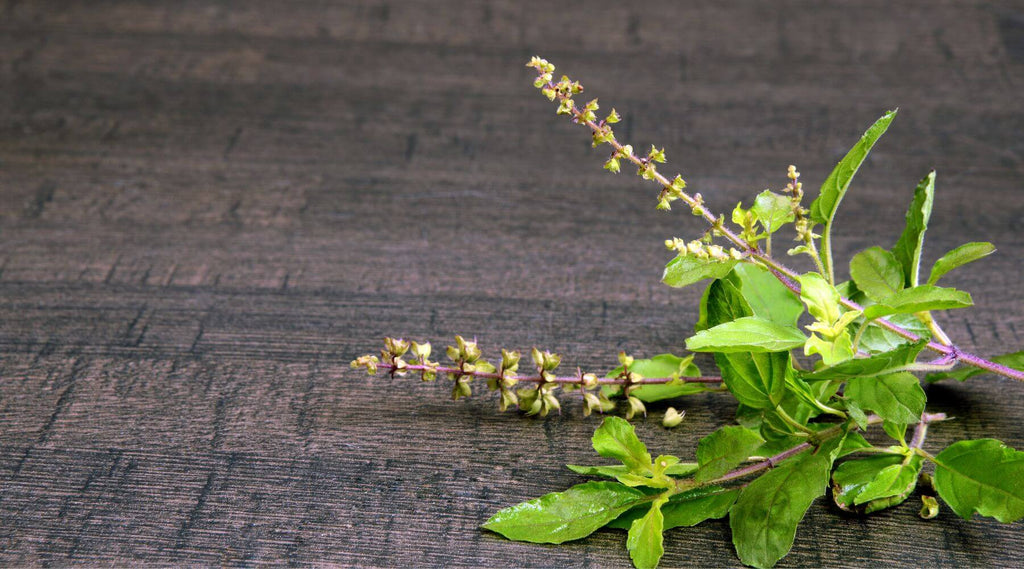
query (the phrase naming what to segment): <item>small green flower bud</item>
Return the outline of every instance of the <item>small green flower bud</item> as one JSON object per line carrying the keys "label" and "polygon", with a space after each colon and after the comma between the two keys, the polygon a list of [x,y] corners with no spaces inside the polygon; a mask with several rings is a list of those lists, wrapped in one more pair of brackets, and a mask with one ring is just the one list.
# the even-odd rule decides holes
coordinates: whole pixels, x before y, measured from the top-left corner
{"label": "small green flower bud", "polygon": [[669,407],[666,411],[662,421],[663,426],[667,428],[672,428],[678,426],[682,421],[685,416],[685,410],[681,412],[677,411],[674,407]]}
{"label": "small green flower bud", "polygon": [[515,407],[518,403],[518,399],[516,395],[513,391],[506,389],[501,391],[499,402],[499,407],[500,411],[504,411],[511,407]]}
{"label": "small green flower bud", "polygon": [[361,367],[365,367],[369,375],[375,375],[378,370],[379,359],[375,356],[371,355],[363,355],[352,361],[350,366],[354,369]]}
{"label": "small green flower bud", "polygon": [[922,473],[919,478],[918,483],[918,487],[923,490],[927,490],[934,489],[933,479],[930,473]]}
{"label": "small green flower bud", "polygon": [[631,420],[635,415],[640,414],[646,415],[646,409],[642,401],[636,397],[630,396],[627,399],[628,406],[626,414],[626,419]]}
{"label": "small green flower bud", "polygon": [[544,361],[544,357],[542,352],[534,346],[531,351],[531,357],[535,365],[539,368],[543,368]]}
{"label": "small green flower bud", "polygon": [[387,336],[384,340],[386,348],[389,354],[396,357],[404,355],[409,350],[409,342],[401,339],[395,339]]}
{"label": "small green flower bud", "polygon": [[430,356],[431,352],[431,343],[425,343],[421,344],[414,341],[410,343],[412,352],[420,361],[424,361]]}
{"label": "small green flower bud", "polygon": [[744,254],[740,251],[738,249],[730,247],[729,252],[729,256],[734,259],[738,260],[743,258]]}
{"label": "small green flower bud", "polygon": [[627,158],[627,159],[633,155],[633,149],[631,145],[627,144],[622,147],[621,151],[619,151],[619,156],[622,158]]}
{"label": "small green flower bud", "polygon": [[461,358],[461,353],[459,349],[453,346],[448,346],[446,349],[446,354],[449,359],[454,362],[458,362]]}
{"label": "small green flower bud", "polygon": [[634,363],[634,358],[628,355],[624,351],[620,351],[618,355],[618,360],[620,364],[625,368],[629,367]]}
{"label": "small green flower bud", "polygon": [[672,239],[666,239],[664,242],[666,249],[670,250],[674,250],[675,248],[675,241]]}
{"label": "small green flower bud", "polygon": [[621,118],[617,111],[613,108],[610,114],[605,118],[605,122],[609,124],[614,124],[620,122]]}
{"label": "small green flower bud", "polygon": [[690,254],[697,255],[703,252],[704,247],[702,243],[698,240],[691,240],[687,245],[687,249]]}
{"label": "small green flower bud", "polygon": [[932,519],[938,516],[940,508],[937,501],[933,496],[922,495],[922,507],[919,514],[922,519]]}
{"label": "small green flower bud", "polygon": [[653,145],[652,145],[647,157],[652,162],[664,163],[666,160],[664,152],[664,148],[659,150]]}
{"label": "small green flower bud", "polygon": [[682,179],[680,175],[677,175],[672,181],[671,185],[673,189],[677,191],[677,192],[681,192],[686,186],[686,182]]}
{"label": "small green flower bud", "polygon": [[468,382],[463,380],[461,377],[454,384],[452,394],[454,401],[464,397],[470,397],[472,392],[471,388]]}
{"label": "small green flower bud", "polygon": [[582,375],[581,384],[584,389],[591,389],[595,388],[598,384],[598,379],[596,375],[592,373],[587,373]]}
{"label": "small green flower bud", "polygon": [[620,172],[620,163],[619,159],[614,156],[607,161],[606,161],[604,165],[604,169],[616,174]]}
{"label": "small green flower bud", "polygon": [[543,407],[541,412],[541,416],[545,416],[551,411],[561,411],[560,403],[556,396],[552,394],[545,394],[543,397]]}
{"label": "small green flower bud", "polygon": [[556,90],[546,87],[541,90],[541,93],[551,101],[552,101],[556,98],[557,94]]}
{"label": "small green flower bud", "polygon": [[514,372],[518,370],[518,367],[521,356],[518,351],[509,351],[502,348],[502,360],[501,369],[504,371],[509,371]]}
{"label": "small green flower bud", "polygon": [[463,354],[464,358],[469,362],[474,362],[479,359],[481,355],[481,351],[476,342],[475,341],[471,342],[466,341],[464,345]]}
{"label": "small green flower bud", "polygon": [[583,392],[583,412],[584,416],[589,416],[594,409],[600,410],[601,404],[599,397],[595,393]]}

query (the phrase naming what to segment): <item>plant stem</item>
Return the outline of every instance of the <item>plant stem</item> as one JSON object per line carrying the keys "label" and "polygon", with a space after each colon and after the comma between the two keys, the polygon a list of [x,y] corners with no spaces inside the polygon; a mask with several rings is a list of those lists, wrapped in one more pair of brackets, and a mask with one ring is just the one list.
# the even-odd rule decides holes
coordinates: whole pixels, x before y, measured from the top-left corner
{"label": "plant stem", "polygon": [[[720,477],[705,483],[707,485],[719,484],[741,478],[773,468],[780,462],[798,455],[816,446],[808,441],[766,459],[731,471]],[[943,413],[924,413],[915,431],[911,447],[919,450],[920,446],[914,447],[914,441],[918,441],[918,433],[920,430],[920,442],[923,442],[928,423],[946,420],[947,416]],[[843,423],[822,431],[815,434],[819,443],[839,435],[843,430]],[[880,424],[883,420],[878,415],[868,415],[867,424],[871,425]]]}
{"label": "plant stem", "polygon": [[[468,375],[485,379],[502,379],[501,373],[485,372],[465,372],[457,367],[431,366],[416,364],[409,364],[398,370],[395,365],[385,362],[377,364],[378,369],[393,371],[399,373],[406,371],[430,371],[452,375]],[[571,384],[581,384],[582,380],[579,376],[556,377],[547,379],[539,376],[515,376],[516,381],[521,382]],[[679,377],[680,382],[691,383],[716,384],[722,383],[722,378],[718,376],[691,377]],[[629,383],[635,385],[651,385],[666,384],[676,381],[676,378],[643,378],[639,380],[633,380]],[[628,380],[621,378],[598,378],[596,383],[604,385],[625,385]]]}
{"label": "plant stem", "polygon": [[[703,218],[717,231],[742,250],[751,258],[764,264],[788,288],[799,295],[800,288],[795,281],[800,277],[796,272],[777,262],[758,247],[747,242],[729,229],[699,201],[684,191],[678,190],[678,194],[691,208],[695,214]],[[1019,381],[1024,382],[1024,372],[1007,367],[960,350],[955,345],[945,345],[937,341],[930,341],[926,348],[944,355],[954,355],[956,359],[966,364]],[[913,342],[920,341],[920,337],[884,318],[879,318],[873,323]],[[570,110],[575,123],[586,124],[594,133],[603,132],[603,126],[585,118],[585,114],[573,103]],[[612,135],[608,143],[622,156],[638,167],[646,167],[646,162],[632,153],[625,153],[623,145]],[[823,244],[823,248],[826,259],[825,267],[830,276],[833,271],[831,260],[829,233],[826,228]],[[663,175],[654,169],[652,178],[665,189],[672,190],[672,183]],[[840,303],[852,310],[863,310],[863,306],[843,297]],[[547,87],[555,90],[557,98],[562,102],[572,96],[556,90],[553,82],[548,81]]]}

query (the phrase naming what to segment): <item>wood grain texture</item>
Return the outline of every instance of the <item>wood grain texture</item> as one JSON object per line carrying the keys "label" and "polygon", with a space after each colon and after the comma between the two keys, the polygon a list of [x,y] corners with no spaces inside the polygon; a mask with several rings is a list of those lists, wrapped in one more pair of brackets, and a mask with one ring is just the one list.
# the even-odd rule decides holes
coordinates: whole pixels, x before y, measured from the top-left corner
{"label": "wood grain texture", "polygon": [[[636,145],[665,145],[670,162],[718,211],[784,180],[785,167],[795,162],[813,188],[869,123],[891,106],[902,111],[854,183],[837,219],[837,258],[896,239],[914,184],[929,168],[938,167],[938,194],[925,262],[966,241],[992,240],[1000,252],[947,281],[973,293],[977,308],[945,317],[942,324],[963,347],[989,356],[1024,346],[1024,192],[1024,9],[1019,2],[864,2],[839,6],[806,1],[580,2],[372,1],[7,2],[0,12],[0,564],[37,566],[154,564],[514,567],[626,567],[625,534],[608,531],[559,547],[511,543],[477,528],[497,508],[581,481],[561,465],[593,461],[588,440],[597,423],[568,401],[563,415],[537,420],[499,411],[487,395],[452,404],[444,385],[368,377],[347,368],[353,356],[374,351],[385,334],[445,343],[456,333],[478,337],[485,349],[543,347],[563,352],[566,364],[606,370],[617,351],[678,352],[695,319],[699,289],[676,291],[659,284],[666,236],[694,237],[705,229],[687,214],[654,212],[654,191],[630,175],[607,176],[585,133],[560,119],[530,85],[527,56],[542,53],[627,117],[618,131]],[[1020,526],[958,519],[948,510],[926,523],[910,504],[866,519],[843,514],[822,501],[812,507],[783,566],[1003,566],[1019,564]],[[961,418],[930,430],[931,449],[965,437],[993,436],[1024,448],[1024,386],[986,376],[968,383],[928,386],[932,407]],[[669,432],[658,424],[662,406],[637,428],[653,450],[689,456],[699,438],[732,416],[728,398],[708,395],[673,403],[688,409],[684,426]],[[736,566],[726,523],[669,532],[664,566]]]}

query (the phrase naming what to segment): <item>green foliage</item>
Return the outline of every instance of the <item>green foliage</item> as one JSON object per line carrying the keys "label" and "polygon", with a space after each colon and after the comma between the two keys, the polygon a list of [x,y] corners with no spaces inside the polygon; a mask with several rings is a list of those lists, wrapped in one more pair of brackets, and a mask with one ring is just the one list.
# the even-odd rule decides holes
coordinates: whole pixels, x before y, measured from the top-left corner
{"label": "green foliage", "polygon": [[702,258],[691,255],[680,255],[670,261],[665,268],[662,280],[665,284],[674,287],[684,287],[709,278],[720,278],[728,274],[737,263],[737,259],[730,259],[722,260],[710,257]]}
{"label": "green foliage", "polygon": [[[664,530],[680,527],[691,527],[709,519],[718,519],[726,516],[739,494],[739,490],[722,488],[717,486],[706,486],[672,495],[661,508],[664,519]],[[650,506],[640,505],[628,511],[612,522],[606,527],[621,529],[629,529],[633,521],[645,515]]]}
{"label": "green foliage", "polygon": [[664,499],[657,499],[652,504],[648,512],[642,517],[633,521],[629,529],[627,541],[627,549],[636,569],[653,569],[657,566],[664,552],[663,543],[664,518],[661,509]]}
{"label": "green foliage", "polygon": [[633,425],[618,417],[606,417],[593,436],[592,443],[595,450],[600,456],[619,460],[628,468],[631,473],[642,474],[651,472],[652,466],[652,459],[645,446],[636,435]]}
{"label": "green foliage", "polygon": [[807,381],[833,380],[844,380],[856,378],[867,378],[890,372],[901,370],[914,361],[926,345],[927,341],[921,341],[911,344],[902,344],[889,351],[862,358],[849,359],[834,366],[822,368],[816,371],[801,375]]}
{"label": "green foliage", "polygon": [[537,543],[560,543],[586,537],[631,508],[650,499],[644,492],[613,482],[586,482],[563,492],[552,493],[499,511],[482,526],[513,540]]}
{"label": "green foliage", "polygon": [[686,341],[687,349],[697,352],[712,352],[723,353],[746,352],[754,353],[769,352],[784,352],[803,345],[807,339],[799,330],[779,325],[755,316],[751,316],[730,321],[697,333]]}
{"label": "green foliage", "polygon": [[936,468],[934,478],[935,488],[944,501],[962,518],[969,520],[973,513],[992,517],[1005,524],[1024,518],[1024,452],[1013,450],[994,438],[955,442],[935,457]]}
{"label": "green foliage", "polygon": [[[632,165],[640,177],[659,185],[658,210],[680,201],[711,226],[695,239],[668,238],[664,244],[677,255],[666,265],[662,281],[675,288],[710,280],[702,296],[694,335],[685,340],[688,350],[712,353],[721,376],[702,376],[690,356],[665,354],[638,360],[621,351],[618,365],[599,380],[597,372],[556,375],[562,356],[535,348],[530,351],[533,370],[520,371],[520,352],[503,350],[500,364],[488,363],[476,342],[459,337],[447,350],[450,366],[430,361],[430,344],[387,338],[380,354],[357,357],[352,366],[397,377],[414,373],[427,382],[447,375],[455,399],[472,395],[471,382],[482,378],[498,395],[499,407],[539,416],[562,411],[560,393],[580,392],[584,415],[614,411],[614,399],[624,400],[625,419],[608,415],[591,439],[598,455],[622,464],[568,467],[577,474],[602,478],[498,511],[483,527],[515,540],[554,543],[582,538],[603,527],[627,531],[626,548],[635,567],[656,567],[664,553],[665,531],[727,516],[737,556],[746,565],[771,567],[788,553],[807,508],[832,485],[834,502],[843,510],[866,514],[903,503],[918,486],[926,460],[935,463],[934,489],[960,517],[970,518],[975,512],[1007,523],[1024,517],[1024,454],[991,439],[958,441],[934,457],[925,450],[927,430],[946,415],[926,413],[926,396],[914,372],[932,371],[928,379],[966,379],[986,370],[1024,381],[1024,350],[985,360],[956,347],[930,313],[973,305],[969,293],[934,284],[950,271],[994,252],[991,243],[968,243],[941,257],[923,285],[919,276],[924,239],[935,196],[935,172],[929,173],[915,188],[902,233],[891,250],[871,246],[849,260],[851,281],[836,284],[830,243],[836,212],[855,174],[896,114],[894,110],[877,120],[831,172],[809,209],[803,206],[803,187],[795,167],[790,165],[784,190],[759,192],[749,210],[738,204],[728,217],[710,212],[700,194],[689,194],[681,176],[667,177],[657,169],[666,160],[664,149],[653,146],[644,154],[617,140],[613,127],[621,118],[615,110],[599,121],[597,100],[576,101],[584,87],[565,75],[556,80],[552,64],[536,56],[527,65],[538,72],[534,85],[566,116],[589,129],[594,146],[612,147],[604,167],[614,173]],[[685,463],[672,454],[653,457],[627,420],[646,415],[648,403],[723,389],[737,400],[737,425],[724,426],[702,438]],[[817,270],[799,274],[773,258],[770,245],[788,225],[798,243],[789,253],[809,256]],[[858,432],[880,426],[892,441],[875,446]],[[921,517],[937,516],[938,501],[923,495]],[[669,407],[662,420],[666,428],[680,424],[684,413]]]}
{"label": "green foliage", "polygon": [[934,263],[927,284],[933,284],[951,270],[983,258],[995,252],[995,248],[991,243],[985,242],[972,242],[960,246],[952,250],[944,255]]}
{"label": "green foliage", "polygon": [[749,458],[764,442],[763,438],[757,433],[749,429],[739,426],[725,426],[705,437],[699,442],[696,453],[699,467],[694,478],[699,482],[707,482],[724,474]]}
{"label": "green foliage", "polygon": [[827,455],[809,453],[793,460],[751,482],[741,493],[730,513],[730,525],[736,550],[743,563],[755,567],[770,567],[787,554],[792,546],[798,525],[813,501],[825,493],[831,461]]}
{"label": "green foliage", "polygon": [[850,264],[850,274],[858,289],[866,294],[868,298],[876,302],[882,302],[904,288],[904,275],[902,267],[893,254],[879,247],[872,247],[852,257]]}
{"label": "green foliage", "polygon": [[765,189],[755,199],[751,211],[763,228],[765,233],[769,235],[777,231],[786,224],[794,221],[795,217],[790,198]]}
{"label": "green foliage", "polygon": [[861,409],[873,411],[885,420],[895,422],[908,424],[917,422],[924,410],[926,397],[916,377],[906,371],[872,377],[860,377],[850,380],[847,385],[845,396],[855,402]]}
{"label": "green foliage", "polygon": [[914,197],[906,215],[906,223],[905,228],[892,251],[894,257],[902,266],[906,287],[916,287],[919,283],[919,269],[924,237],[934,201],[935,173],[933,170],[920,182],[915,190]]}
{"label": "green foliage", "polygon": [[909,314],[927,311],[943,310],[969,307],[973,305],[973,300],[968,293],[954,289],[938,287],[933,285],[922,285],[902,290],[886,299],[884,303],[877,304],[864,308],[864,317],[870,320],[886,316],[898,314]]}
{"label": "green foliage", "polygon": [[[630,395],[644,402],[653,402],[701,393],[709,389],[706,384],[690,382],[686,382],[684,378],[698,378],[701,374],[699,369],[693,362],[693,354],[684,358],[670,354],[661,354],[648,359],[634,360],[630,367],[630,371],[644,378],[675,378],[680,380],[663,384],[651,385],[639,385],[630,390]],[[622,395],[624,387],[617,385],[609,385],[602,388],[602,392],[608,397],[616,397]],[[611,378],[619,377],[625,370],[624,366],[617,366],[605,376]]]}
{"label": "green foliage", "polygon": [[810,206],[810,216],[813,221],[824,225],[823,240],[823,263],[831,282],[833,270],[831,259],[830,240],[833,219],[840,203],[845,195],[854,176],[876,142],[887,130],[897,112],[893,110],[882,116],[863,134],[861,138],[836,166],[823,184],[819,195]]}
{"label": "green foliage", "polygon": [[846,461],[835,470],[832,476],[833,499],[837,506],[846,511],[868,514],[900,504],[912,493],[916,486],[923,462],[921,456],[913,455],[883,453],[864,458]]}

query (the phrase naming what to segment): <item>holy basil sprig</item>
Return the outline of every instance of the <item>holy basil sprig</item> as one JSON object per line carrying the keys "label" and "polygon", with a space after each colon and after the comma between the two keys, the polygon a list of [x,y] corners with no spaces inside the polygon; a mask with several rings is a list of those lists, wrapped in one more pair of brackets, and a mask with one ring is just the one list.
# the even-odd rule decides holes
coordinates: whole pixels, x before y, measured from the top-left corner
{"label": "holy basil sprig", "polygon": [[[537,71],[535,86],[559,106],[557,112],[590,129],[595,147],[606,144],[612,149],[604,167],[615,174],[631,163],[641,178],[659,184],[658,209],[667,210],[679,200],[710,225],[697,239],[670,238],[664,243],[675,255],[664,268],[663,282],[676,288],[706,281],[693,336],[685,339],[687,350],[711,354],[720,375],[702,375],[690,355],[661,354],[645,360],[619,353],[619,365],[603,376],[578,369],[572,374],[558,375],[561,356],[534,348],[522,372],[520,352],[502,349],[500,359],[486,360],[476,342],[459,337],[446,351],[448,366],[430,360],[431,344],[387,338],[380,357],[365,355],[352,362],[372,374],[382,369],[394,377],[414,373],[426,382],[447,375],[454,400],[471,395],[474,380],[486,380],[502,410],[516,408],[532,416],[562,411],[562,392],[578,391],[584,415],[611,412],[622,401],[627,420],[647,413],[647,404],[709,391],[727,391],[738,401],[736,424],[725,425],[701,439],[688,462],[672,455],[652,456],[626,420],[607,416],[591,440],[597,453],[617,464],[568,467],[578,474],[600,478],[499,511],[483,527],[513,540],[555,544],[583,538],[602,528],[627,530],[627,552],[636,567],[656,567],[664,553],[664,531],[727,516],[737,556],[747,565],[769,568],[788,553],[807,509],[830,488],[837,507],[864,515],[899,505],[920,490],[924,519],[937,516],[940,498],[957,514],[968,519],[975,513],[1008,523],[1024,518],[1024,454],[993,439],[961,440],[934,455],[924,448],[928,427],[946,416],[926,412],[926,395],[915,373],[927,373],[927,380],[966,379],[987,371],[1024,381],[1024,351],[983,359],[955,346],[934,315],[973,305],[969,293],[937,284],[948,272],[993,253],[991,243],[967,243],[936,260],[925,280],[920,261],[935,194],[936,172],[928,173],[914,189],[903,232],[891,247],[872,246],[849,259],[850,281],[837,282],[831,238],[836,212],[868,154],[890,126],[897,112],[886,113],[864,133],[824,182],[816,199],[806,208],[800,173],[790,165],[785,188],[760,192],[748,208],[740,202],[727,217],[709,212],[700,193],[689,194],[682,176],[667,177],[657,169],[667,161],[664,150],[653,146],[645,155],[618,141],[612,127],[621,117],[614,109],[602,119],[596,99],[577,105],[583,86],[565,76],[556,81],[551,63],[534,57],[528,65]],[[797,245],[786,254],[809,256],[816,270],[799,274],[776,260],[771,244],[789,228]],[[859,432],[878,425],[890,441],[872,445]],[[684,415],[669,407],[662,424],[677,426]]]}

